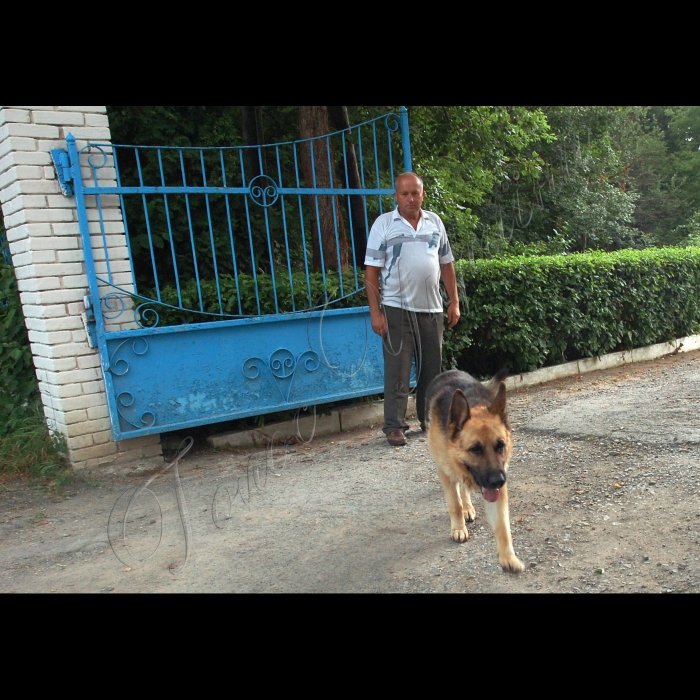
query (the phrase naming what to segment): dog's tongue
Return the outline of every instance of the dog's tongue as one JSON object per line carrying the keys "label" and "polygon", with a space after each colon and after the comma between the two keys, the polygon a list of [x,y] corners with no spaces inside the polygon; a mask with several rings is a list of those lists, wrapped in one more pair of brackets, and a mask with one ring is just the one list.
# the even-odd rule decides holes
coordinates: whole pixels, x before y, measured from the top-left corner
{"label": "dog's tongue", "polygon": [[497,501],[499,497],[500,493],[500,489],[492,489],[482,488],[482,494],[485,500],[492,503]]}

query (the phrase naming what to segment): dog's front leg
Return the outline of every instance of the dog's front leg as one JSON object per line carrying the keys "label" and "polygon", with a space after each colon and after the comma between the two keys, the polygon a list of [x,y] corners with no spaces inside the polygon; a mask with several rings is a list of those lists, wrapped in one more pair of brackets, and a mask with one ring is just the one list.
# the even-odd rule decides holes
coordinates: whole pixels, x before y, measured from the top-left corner
{"label": "dog's front leg", "polygon": [[463,482],[460,486],[464,517],[466,522],[474,522],[476,515],[476,511],[472,504],[469,489]]}
{"label": "dog's front leg", "polygon": [[460,486],[449,478],[446,474],[439,470],[439,475],[444,491],[451,522],[451,535],[453,540],[457,542],[465,542],[468,538],[469,534],[465,524],[465,519],[463,505],[459,490]]}
{"label": "dog's front leg", "polygon": [[494,531],[500,564],[505,572],[520,573],[524,568],[523,564],[514,553],[510,528],[507,483],[500,490],[499,499],[494,504],[485,500],[485,509],[487,517]]}

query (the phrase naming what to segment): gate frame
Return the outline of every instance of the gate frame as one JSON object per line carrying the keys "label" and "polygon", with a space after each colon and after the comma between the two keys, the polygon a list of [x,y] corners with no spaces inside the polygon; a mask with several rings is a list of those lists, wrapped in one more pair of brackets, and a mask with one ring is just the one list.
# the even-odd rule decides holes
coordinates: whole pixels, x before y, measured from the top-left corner
{"label": "gate frame", "polygon": [[[69,461],[77,469],[108,465],[128,465],[155,466],[163,463],[159,434],[153,434],[117,441],[113,438],[100,357],[89,337],[91,315],[88,270],[81,243],[82,235],[76,204],[63,193],[57,174],[63,165],[52,158],[52,151],[64,149],[69,132],[75,137],[78,151],[91,142],[112,144],[106,107],[0,106],[0,195],[6,232],[19,289],[42,401],[49,428],[65,437]],[[100,219],[107,224],[117,260],[121,250],[123,263],[129,265],[121,208],[116,196],[110,201],[103,196],[101,210],[93,197],[86,197],[84,222],[88,240],[100,234]],[[401,131],[404,156],[411,153],[406,129]],[[88,171],[78,168],[80,180],[90,176]],[[104,262],[94,260],[97,272]]]}

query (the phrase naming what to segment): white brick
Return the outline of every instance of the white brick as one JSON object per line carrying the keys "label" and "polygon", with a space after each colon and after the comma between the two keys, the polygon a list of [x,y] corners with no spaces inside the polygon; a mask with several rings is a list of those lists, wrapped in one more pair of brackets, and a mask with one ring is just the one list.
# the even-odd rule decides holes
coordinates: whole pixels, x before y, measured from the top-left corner
{"label": "white brick", "polygon": [[[116,218],[121,215],[121,205],[119,195],[100,195],[100,204],[102,208],[102,213],[103,218]],[[100,212],[97,208],[97,196],[90,195],[85,198],[86,207],[95,207],[88,210],[88,219],[95,220],[100,219]],[[101,177],[100,184],[106,186]]]}
{"label": "white brick", "polygon": [[[93,142],[102,142],[109,141],[111,137],[109,128],[101,127],[60,127],[62,135],[64,139],[70,133],[77,139],[81,139]],[[18,135],[26,135],[24,134],[15,134]],[[51,138],[49,135],[47,138]]]}
{"label": "white brick", "polygon": [[31,241],[27,237],[19,240],[14,241],[9,244],[9,249],[12,256],[20,255],[30,250],[30,245]]}
{"label": "white brick", "polygon": [[19,225],[27,223],[56,222],[65,222],[72,221],[74,217],[74,211],[70,209],[33,209],[29,210],[22,210],[5,218],[5,225],[7,229]]}
{"label": "white brick", "polygon": [[74,248],[70,250],[62,250],[58,251],[57,260],[60,263],[70,263],[77,262],[82,263],[84,259],[83,251],[80,249]]}
{"label": "white brick", "polygon": [[87,414],[86,410],[72,410],[64,413],[64,419],[67,426],[77,423],[83,423],[87,422]]}
{"label": "white brick", "polygon": [[[102,248],[103,244],[101,239],[102,233],[107,234],[107,247],[115,247],[120,245],[124,246],[124,227],[122,221],[106,221],[102,224],[98,221],[90,221],[88,224],[89,233],[93,236],[99,236],[97,245]],[[121,237],[122,240],[119,242],[117,237]],[[93,239],[93,247],[95,247],[95,243]]]}
{"label": "white brick", "polygon": [[[92,408],[88,408],[87,412],[88,414],[88,418],[92,420],[94,419],[109,418],[109,412],[106,403],[104,405]],[[110,431],[110,439],[112,439]]]}
{"label": "white brick", "polygon": [[85,125],[93,127],[109,127],[107,114],[85,114]]}
{"label": "white brick", "polygon": [[70,437],[107,430],[111,430],[111,422],[107,417],[102,419],[88,420],[82,422],[72,423],[67,425],[66,434]]}
{"label": "white brick", "polygon": [[35,367],[47,371],[54,372],[69,371],[75,369],[77,364],[75,358],[66,358],[56,359],[36,356],[33,358]]}
{"label": "white brick", "polygon": [[57,192],[54,194],[52,194],[47,197],[48,205],[51,208],[68,208],[76,210],[75,199],[66,196],[61,193]]}
{"label": "white brick", "polygon": [[95,353],[97,354],[92,355],[88,355],[77,358],[79,368],[84,369],[90,368],[101,367],[101,362],[99,354]]}
{"label": "white brick", "polygon": [[92,394],[103,393],[106,391],[105,388],[104,380],[100,379],[99,381],[91,382],[84,382],[82,385],[83,393],[88,394]]}
{"label": "white brick", "polygon": [[93,458],[104,457],[110,456],[116,454],[116,443],[105,443],[100,445],[96,445],[92,447],[71,451],[71,460],[81,461]]}
{"label": "white brick", "polygon": [[62,400],[62,407],[64,411],[70,411],[84,409],[100,406],[105,404],[104,397],[103,395],[95,394],[90,395],[85,395],[68,398]]}
{"label": "white brick", "polygon": [[[43,238],[52,237],[52,228],[51,224],[45,223],[31,223],[29,224],[23,224],[12,229],[12,233],[13,239],[28,238]],[[8,239],[10,234],[8,230]]]}
{"label": "white brick", "polygon": [[20,187],[21,181],[16,181],[11,184],[7,185],[4,189],[0,190],[0,204],[4,205],[4,204],[20,194]]}
{"label": "white brick", "polygon": [[4,188],[8,185],[18,180],[37,180],[42,179],[43,173],[43,169],[39,166],[16,166],[1,174],[0,175],[0,189]]}
{"label": "white brick", "polygon": [[[109,248],[109,269],[113,272],[131,272],[131,264],[128,258],[128,252],[126,248]],[[95,251],[93,258],[95,262],[95,271],[103,273],[107,272],[107,261],[104,257],[104,251]]]}
{"label": "white brick", "polygon": [[71,111],[85,113],[89,113],[106,114],[106,106],[58,106],[54,108],[60,111]]}
{"label": "white brick", "polygon": [[14,109],[8,108],[0,108],[0,125],[10,122],[19,123],[30,123],[31,119],[29,110]]}
{"label": "white brick", "polygon": [[[52,384],[61,385],[88,382],[96,379],[101,376],[101,371],[97,368],[89,368],[87,369],[75,369],[70,371],[55,373],[47,372],[47,381]],[[94,392],[83,392],[86,393],[96,393]]]}
{"label": "white brick", "polygon": [[18,280],[17,285],[20,292],[39,292],[63,289],[60,278],[56,277],[30,278]]}
{"label": "white brick", "polygon": [[56,194],[59,190],[58,183],[42,180],[18,180],[9,185],[0,192],[0,202],[7,202],[22,194]]}
{"label": "white brick", "polygon": [[31,250],[27,252],[13,256],[13,264],[15,268],[23,267],[24,266],[33,264],[56,263],[56,255],[55,251],[51,250],[35,251]]}
{"label": "white brick", "polygon": [[74,451],[83,448],[90,447],[94,445],[94,437],[90,434],[73,437],[66,441],[66,443],[70,450]]}
{"label": "white brick", "polygon": [[60,403],[63,399],[81,395],[82,391],[79,385],[47,385],[48,392],[54,403],[52,404],[56,409],[60,409]]}
{"label": "white brick", "polygon": [[[58,138],[44,139],[45,138],[39,139],[36,142],[38,150],[48,152],[56,149],[67,150],[67,146],[65,136],[59,136]],[[78,151],[81,149],[78,146]]]}
{"label": "white brick", "polygon": [[32,352],[37,355],[50,358],[76,357],[79,355],[88,354],[92,350],[85,345],[68,343],[56,346],[44,345],[46,344],[31,343]]}
{"label": "white brick", "polygon": [[[71,303],[67,305],[67,311],[70,316],[80,316],[85,310],[85,306],[83,297],[80,301]],[[86,285],[85,294],[86,296],[89,290],[88,290]]]}
{"label": "white brick", "polygon": [[62,263],[61,256],[77,250],[82,251],[79,238],[74,236],[50,236],[48,239],[44,237],[38,239],[34,238],[30,241],[29,250],[45,250],[66,251],[66,253],[60,252],[58,259]]}
{"label": "white brick", "polygon": [[93,235],[91,237],[91,244],[95,254],[99,251],[104,251],[105,244],[111,255],[111,250],[122,250],[126,253],[126,241],[123,229],[120,233],[119,231],[110,233],[107,229],[110,224],[106,223],[105,226],[105,234],[104,239],[101,233],[97,236]]}
{"label": "white brick", "polygon": [[83,329],[77,330],[72,332],[72,342],[79,343],[87,342],[87,333]]}
{"label": "white brick", "polygon": [[51,225],[52,229],[54,235],[59,236],[76,236],[80,237],[80,230],[79,223],[77,221],[70,223],[55,223]]}
{"label": "white brick", "polygon": [[30,342],[45,345],[57,345],[69,343],[73,340],[71,331],[61,331],[45,332],[30,330],[28,334]]}
{"label": "white brick", "polygon": [[126,247],[120,248],[112,248],[108,249],[108,259],[105,258],[105,250],[97,250],[93,251],[93,259],[96,265],[96,269],[106,271],[107,260],[110,266],[112,272],[121,272],[130,271],[131,267],[128,258],[128,251]]}
{"label": "white brick", "polygon": [[47,197],[44,195],[35,194],[37,195],[21,195],[16,197],[3,205],[3,211],[6,217],[14,213],[23,209],[39,209],[46,208],[47,204]]}
{"label": "white brick", "polygon": [[[97,433],[93,433],[92,436],[94,444],[104,444],[110,442],[114,442],[111,431],[104,431]],[[90,408],[88,411],[89,418],[90,416]],[[106,406],[104,408],[106,411]]]}
{"label": "white brick", "polygon": [[84,270],[82,263],[58,263],[57,262],[44,264],[32,264],[23,266],[16,270],[18,279],[23,279],[29,277],[62,276],[81,274]]}
{"label": "white brick", "polygon": [[62,304],[48,305],[49,304],[38,305],[34,303],[23,303],[23,315],[27,318],[54,318],[65,317],[67,313],[66,305]]}
{"label": "white brick", "polygon": [[35,124],[44,124],[60,126],[68,125],[83,126],[85,123],[85,117],[82,113],[76,112],[64,112],[60,113],[53,111],[34,111],[32,115]]}
{"label": "white brick", "polygon": [[84,327],[81,320],[78,316],[70,317],[66,316],[61,318],[42,319],[40,318],[27,318],[27,327],[33,330],[45,332],[62,331],[69,331]]}
{"label": "white brick", "polygon": [[79,275],[71,276],[67,276],[62,278],[63,286],[66,289],[84,288],[88,286],[88,282],[86,273]]}
{"label": "white brick", "polygon": [[5,171],[14,166],[36,165],[39,166],[52,166],[52,162],[50,154],[42,151],[22,151],[18,152],[11,152],[0,158],[0,173]]}
{"label": "white brick", "polygon": [[6,125],[8,130],[7,133],[12,137],[23,137],[49,139],[60,139],[60,132],[57,126],[33,124],[29,123],[25,124],[15,123],[10,123]]}
{"label": "white brick", "polygon": [[23,151],[30,152],[38,150],[38,145],[36,139],[13,137],[8,137],[3,140],[0,137],[0,158],[12,152],[19,152]]}

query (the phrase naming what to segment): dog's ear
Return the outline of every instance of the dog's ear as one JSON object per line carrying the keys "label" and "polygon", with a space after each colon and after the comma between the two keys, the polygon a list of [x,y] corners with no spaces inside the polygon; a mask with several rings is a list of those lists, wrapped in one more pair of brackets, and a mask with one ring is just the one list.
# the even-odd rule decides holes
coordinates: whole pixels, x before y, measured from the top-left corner
{"label": "dog's ear", "polygon": [[501,381],[498,388],[496,395],[488,409],[489,413],[501,416],[502,419],[507,420],[506,401],[506,387],[505,383]]}
{"label": "dog's ear", "polygon": [[457,436],[464,425],[470,418],[470,410],[468,402],[465,395],[460,389],[456,389],[452,397],[449,413],[449,426],[453,437]]}

